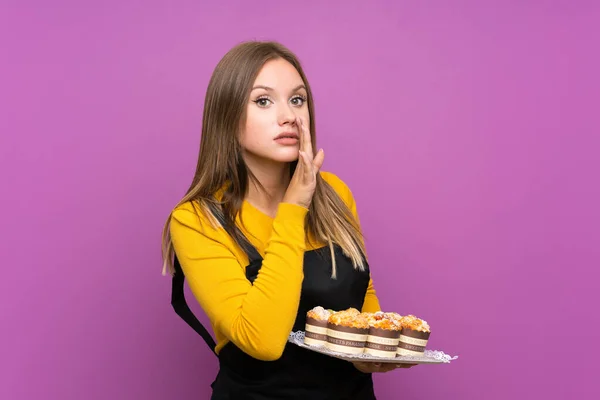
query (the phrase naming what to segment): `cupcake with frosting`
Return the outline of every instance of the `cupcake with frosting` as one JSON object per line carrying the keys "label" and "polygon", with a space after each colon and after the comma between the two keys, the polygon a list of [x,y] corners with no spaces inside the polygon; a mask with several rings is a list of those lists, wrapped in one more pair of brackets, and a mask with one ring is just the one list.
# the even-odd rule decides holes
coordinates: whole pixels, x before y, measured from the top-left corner
{"label": "cupcake with frosting", "polygon": [[397,350],[397,355],[402,356],[418,356],[423,355],[430,335],[430,328],[427,322],[413,315],[409,315],[402,318],[401,323],[402,327]]}
{"label": "cupcake with frosting", "polygon": [[387,318],[391,319],[392,320],[398,324],[401,325],[402,317],[403,316],[395,312],[384,312],[383,315]]}
{"label": "cupcake with frosting", "polygon": [[327,348],[333,351],[348,354],[359,354],[363,353],[369,330],[369,322],[366,314],[360,313],[356,308],[349,308],[349,309],[337,312],[333,314],[328,318],[327,331]]}
{"label": "cupcake with frosting", "polygon": [[327,343],[327,333],[328,319],[333,314],[332,310],[327,310],[320,306],[317,306],[307,312],[306,319],[304,342],[305,344],[315,346],[325,346]]}
{"label": "cupcake with frosting", "polygon": [[364,352],[373,356],[386,357],[396,357],[400,335],[402,327],[400,322],[401,316],[395,313],[388,313],[378,312],[370,315],[368,319],[369,323],[369,330],[365,346]]}

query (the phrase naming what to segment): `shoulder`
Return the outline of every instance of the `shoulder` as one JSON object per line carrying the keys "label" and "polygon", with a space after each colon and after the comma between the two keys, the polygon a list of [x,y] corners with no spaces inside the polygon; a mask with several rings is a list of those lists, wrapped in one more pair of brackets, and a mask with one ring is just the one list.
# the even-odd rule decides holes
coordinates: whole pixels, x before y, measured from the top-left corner
{"label": "shoulder", "polygon": [[194,216],[195,216],[197,220],[200,216],[199,211],[199,205],[189,201],[179,205],[173,209],[171,215],[173,219],[184,221],[188,220]]}
{"label": "shoulder", "polygon": [[320,174],[324,181],[328,183],[345,202],[350,205],[354,202],[354,199],[350,188],[340,177],[333,173],[329,172],[321,171]]}
{"label": "shoulder", "polygon": [[213,219],[207,216],[207,211],[204,210],[197,201],[189,201],[179,205],[172,210],[171,215],[171,231],[173,234],[173,230],[181,230],[181,228],[191,229],[206,234],[211,232],[216,233],[217,228]]}

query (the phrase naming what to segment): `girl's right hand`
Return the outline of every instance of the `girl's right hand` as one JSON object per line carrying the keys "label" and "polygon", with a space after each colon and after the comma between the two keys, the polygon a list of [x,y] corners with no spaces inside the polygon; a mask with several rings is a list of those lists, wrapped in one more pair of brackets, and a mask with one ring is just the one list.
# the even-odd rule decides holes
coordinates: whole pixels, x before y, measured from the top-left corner
{"label": "girl's right hand", "polygon": [[308,209],[311,203],[316,186],[316,176],[322,166],[324,159],[324,153],[322,149],[313,157],[313,152],[311,138],[308,126],[302,118],[296,117],[296,124],[299,129],[299,137],[300,141],[298,163],[282,202],[296,204]]}

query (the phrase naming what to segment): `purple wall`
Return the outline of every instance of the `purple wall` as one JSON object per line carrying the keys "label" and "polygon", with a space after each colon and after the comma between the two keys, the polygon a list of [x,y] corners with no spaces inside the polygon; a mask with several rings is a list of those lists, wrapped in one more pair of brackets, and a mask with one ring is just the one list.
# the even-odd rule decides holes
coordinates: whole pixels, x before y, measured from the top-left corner
{"label": "purple wall", "polygon": [[600,263],[599,122],[599,3],[591,1],[460,1],[380,2],[294,3],[214,2],[118,1],[84,5],[79,1],[4,1],[0,7],[0,157],[2,230],[0,244],[3,265],[0,342],[0,399],[206,399],[217,364],[201,340],[173,313],[169,303],[170,280],[160,275],[159,240],[164,218],[190,182],[196,161],[203,100],[209,76],[220,57],[238,41],[254,38],[279,40],[294,50],[304,63],[316,95],[318,138],[327,155],[325,168],[346,180],[356,196],[367,237],[375,282],[384,308],[423,316],[434,327],[430,346],[460,357],[454,364],[401,370],[376,377],[379,399],[523,399],[596,398],[595,360],[577,356],[596,345],[598,322],[592,290],[597,284]]}

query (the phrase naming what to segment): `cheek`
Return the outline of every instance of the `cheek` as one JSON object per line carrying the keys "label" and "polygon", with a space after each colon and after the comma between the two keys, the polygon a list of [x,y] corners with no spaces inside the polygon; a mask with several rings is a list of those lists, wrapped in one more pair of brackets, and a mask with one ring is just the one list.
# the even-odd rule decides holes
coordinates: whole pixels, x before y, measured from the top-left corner
{"label": "cheek", "polygon": [[298,113],[298,115],[302,117],[310,124],[310,114],[308,108],[309,107],[303,107]]}
{"label": "cheek", "polygon": [[249,111],[244,125],[242,130],[241,139],[242,146],[246,148],[253,148],[262,144],[268,137],[270,129],[269,119],[267,113],[260,113]]}

